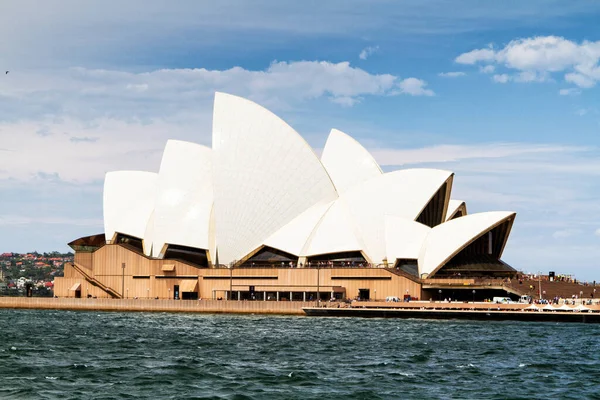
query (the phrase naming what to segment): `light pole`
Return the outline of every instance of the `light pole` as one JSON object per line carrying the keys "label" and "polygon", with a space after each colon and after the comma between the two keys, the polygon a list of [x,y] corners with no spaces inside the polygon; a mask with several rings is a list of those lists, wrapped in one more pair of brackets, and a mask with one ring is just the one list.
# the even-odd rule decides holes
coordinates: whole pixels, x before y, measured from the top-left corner
{"label": "light pole", "polygon": [[126,267],[126,263],[123,262],[121,266],[122,268],[122,291],[121,293],[123,299],[125,293],[124,292],[124,272]]}
{"label": "light pole", "polygon": [[438,292],[439,294],[439,300],[441,303],[442,291],[440,288]]}
{"label": "light pole", "polygon": [[475,298],[476,290],[474,289],[472,290],[473,298],[473,304],[475,302]]}
{"label": "light pole", "polygon": [[318,265],[317,268],[317,297],[316,302],[317,300],[317,306],[319,305],[320,295],[320,269]]}
{"label": "light pole", "polygon": [[377,301],[377,293],[376,295],[377,292],[375,288],[374,291],[374,301]]}
{"label": "light pole", "polygon": [[233,264],[234,263],[230,264],[230,281],[229,296],[228,300],[231,300],[232,298],[232,278]]}
{"label": "light pole", "polygon": [[128,296],[129,288],[127,288],[127,294],[126,298],[130,297]]}
{"label": "light pole", "polygon": [[541,282],[541,274],[538,270],[538,284],[539,298],[542,299],[542,295]]}
{"label": "light pole", "polygon": [[171,289],[169,287],[168,290],[168,299],[170,300],[171,299],[170,294]]}
{"label": "light pole", "polygon": [[147,288],[147,296],[148,300],[150,297],[149,292],[149,288]]}

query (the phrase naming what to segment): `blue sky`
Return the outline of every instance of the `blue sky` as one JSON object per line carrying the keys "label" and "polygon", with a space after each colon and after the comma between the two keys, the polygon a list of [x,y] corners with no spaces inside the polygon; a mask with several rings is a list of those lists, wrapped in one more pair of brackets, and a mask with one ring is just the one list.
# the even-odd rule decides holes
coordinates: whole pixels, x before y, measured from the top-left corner
{"label": "blue sky", "polygon": [[102,181],[106,171],[124,169],[157,171],[164,142],[171,137],[210,145],[212,94],[218,90],[249,97],[283,117],[317,150],[323,147],[330,128],[338,128],[358,139],[387,171],[410,167],[434,167],[455,171],[453,197],[467,201],[468,211],[511,210],[519,213],[503,259],[520,270],[574,273],[581,279],[600,279],[600,23],[600,4],[595,2],[511,1],[498,2],[454,1],[289,1],[104,1],[100,2],[9,0],[0,5],[0,70],[11,70],[0,78],[0,251],[67,250],[66,243],[74,238],[102,231]]}

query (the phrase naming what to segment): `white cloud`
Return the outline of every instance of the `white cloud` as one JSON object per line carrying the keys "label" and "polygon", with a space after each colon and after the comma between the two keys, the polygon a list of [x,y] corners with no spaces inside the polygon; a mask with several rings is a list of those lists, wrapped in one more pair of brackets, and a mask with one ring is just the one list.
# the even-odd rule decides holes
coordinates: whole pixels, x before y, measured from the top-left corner
{"label": "white cloud", "polygon": [[480,62],[495,63],[517,71],[517,75],[513,81],[520,82],[545,81],[552,73],[565,72],[564,79],[583,88],[593,87],[600,79],[600,42],[584,41],[579,43],[555,36],[540,36],[513,40],[503,48],[497,50],[492,47],[481,49],[476,49],[458,56],[455,61],[462,64],[476,64]]}
{"label": "white cloud", "polygon": [[401,165],[444,162],[453,162],[470,159],[494,159],[537,154],[582,152],[588,149],[584,147],[568,146],[561,146],[538,144],[531,145],[516,143],[489,143],[485,144],[461,145],[441,145],[426,147],[415,149],[392,149],[374,148],[370,150],[377,162],[381,165]]}
{"label": "white cloud", "polygon": [[495,72],[495,66],[493,65],[486,65],[481,67],[480,68],[480,72],[488,74]]}
{"label": "white cloud", "polygon": [[360,52],[359,57],[361,60],[365,60],[371,56],[372,55],[379,51],[379,46],[371,46],[364,49]]}
{"label": "white cloud", "polygon": [[444,73],[439,73],[438,76],[443,77],[454,78],[464,76],[467,74],[464,72],[442,72]]}
{"label": "white cloud", "polygon": [[516,82],[544,82],[549,79],[548,74],[544,72],[534,71],[524,71],[515,75],[513,80]]}
{"label": "white cloud", "polygon": [[19,72],[4,81],[0,101],[0,120],[47,115],[77,116],[87,120],[97,117],[107,117],[123,119],[142,118],[159,118],[187,112],[193,114],[200,108],[209,107],[214,91],[223,91],[247,97],[275,110],[285,109],[304,101],[324,98],[345,106],[351,106],[366,96],[396,95],[402,93],[413,95],[433,95],[432,91],[424,88],[427,82],[414,78],[402,79],[390,74],[372,74],[347,62],[333,63],[322,61],[299,61],[295,62],[273,62],[266,70],[252,70],[236,67],[224,70],[190,69],[163,69],[139,73],[109,70],[76,68],[54,71],[50,74],[43,71],[36,73]]}
{"label": "white cloud", "polygon": [[473,50],[469,52],[459,55],[454,61],[461,64],[473,64],[477,63],[481,61],[494,61],[496,53],[493,48],[489,47],[491,48]]}
{"label": "white cloud", "polygon": [[599,228],[595,230],[594,234],[599,237],[600,237],[600,228]]}
{"label": "white cloud", "polygon": [[103,219],[77,218],[53,217],[37,217],[14,215],[0,215],[0,226],[10,226],[34,224],[61,225],[90,226],[99,227],[103,225]]}
{"label": "white cloud", "polygon": [[553,238],[558,239],[563,239],[575,236],[581,233],[581,229],[565,228],[567,229],[563,229],[555,231],[552,235]]}
{"label": "white cloud", "polygon": [[565,88],[567,89],[563,89],[559,90],[559,94],[565,96],[572,96],[580,94],[581,92],[579,89],[575,88]]}
{"label": "white cloud", "polygon": [[497,74],[492,77],[492,78],[494,82],[501,83],[506,83],[511,79],[509,75],[505,74]]}
{"label": "white cloud", "polygon": [[426,89],[427,83],[423,80],[411,77],[403,80],[398,83],[399,91],[401,93],[408,94],[414,96],[433,96],[434,92],[430,89]]}
{"label": "white cloud", "polygon": [[77,68],[54,71],[52,75],[19,72],[7,80],[0,97],[0,179],[32,180],[40,176],[53,176],[68,182],[91,182],[102,179],[106,171],[118,169],[138,169],[157,170],[164,144],[168,138],[186,140],[209,145],[211,132],[211,105],[215,91],[223,91],[250,98],[275,111],[288,110],[292,107],[304,107],[307,101],[323,99],[349,108],[368,96],[417,95],[434,95],[425,82],[415,78],[402,79],[388,74],[376,75],[352,66],[347,62],[335,63],[311,61],[295,62],[274,62],[264,71],[254,71],[236,67],[225,70],[185,69],[164,69],[139,73],[119,71]]}
{"label": "white cloud", "polygon": [[596,85],[596,80],[592,78],[586,76],[582,74],[576,73],[569,73],[565,75],[565,81],[572,83],[580,87],[581,88],[590,88]]}

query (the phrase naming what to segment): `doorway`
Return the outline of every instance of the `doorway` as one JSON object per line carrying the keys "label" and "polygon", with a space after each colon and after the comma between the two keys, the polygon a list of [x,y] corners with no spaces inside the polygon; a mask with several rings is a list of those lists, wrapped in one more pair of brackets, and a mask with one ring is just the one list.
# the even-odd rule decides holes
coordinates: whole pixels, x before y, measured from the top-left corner
{"label": "doorway", "polygon": [[370,289],[359,289],[359,300],[362,301],[366,301],[370,299]]}

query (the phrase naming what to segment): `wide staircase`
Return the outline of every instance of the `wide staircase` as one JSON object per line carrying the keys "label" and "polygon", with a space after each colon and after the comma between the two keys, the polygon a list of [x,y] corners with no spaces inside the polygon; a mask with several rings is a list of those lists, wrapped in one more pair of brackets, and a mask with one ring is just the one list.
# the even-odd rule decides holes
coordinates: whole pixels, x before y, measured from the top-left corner
{"label": "wide staircase", "polygon": [[91,285],[99,288],[113,298],[120,299],[122,298],[121,294],[109,287],[105,285],[87,272],[87,269],[75,263],[70,263],[70,265],[88,281]]}
{"label": "wide staircase", "polygon": [[[541,285],[542,297],[546,299],[553,299],[554,297],[565,298],[572,298],[574,294],[579,298],[596,298],[595,287],[593,286],[578,283],[562,281],[554,281],[542,280]],[[510,283],[505,283],[505,286],[510,287],[513,292],[519,293],[522,295],[529,295],[535,299],[539,299],[540,287],[540,282],[536,280],[526,280],[520,281],[514,278]],[[598,290],[598,294],[600,295],[600,290]]]}
{"label": "wide staircase", "polygon": [[418,283],[422,283],[421,279],[402,270],[394,268],[383,268],[387,271],[394,274],[408,279],[414,282]]}

